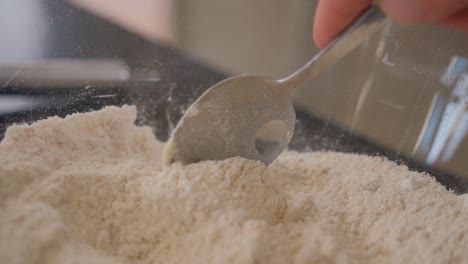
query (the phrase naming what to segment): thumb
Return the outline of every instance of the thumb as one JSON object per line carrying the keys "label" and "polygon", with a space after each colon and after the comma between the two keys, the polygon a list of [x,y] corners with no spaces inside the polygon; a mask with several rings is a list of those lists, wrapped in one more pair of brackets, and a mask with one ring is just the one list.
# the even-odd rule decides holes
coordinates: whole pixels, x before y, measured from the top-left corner
{"label": "thumb", "polygon": [[391,18],[398,22],[407,24],[427,22],[434,22],[468,8],[468,0],[381,0],[379,3],[383,11]]}

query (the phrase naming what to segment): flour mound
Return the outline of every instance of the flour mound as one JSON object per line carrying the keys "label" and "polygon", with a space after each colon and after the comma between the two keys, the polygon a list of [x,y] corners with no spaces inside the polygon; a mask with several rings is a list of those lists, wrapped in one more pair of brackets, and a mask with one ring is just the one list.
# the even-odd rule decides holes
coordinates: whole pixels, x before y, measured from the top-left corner
{"label": "flour mound", "polygon": [[267,168],[262,163],[238,158],[187,165],[175,164],[164,170],[161,165],[162,145],[155,139],[150,128],[134,126],[136,107],[106,107],[100,111],[72,115],[62,119],[55,117],[29,125],[10,126],[0,146],[0,263],[363,263],[461,263],[468,258],[468,208],[466,195],[458,196],[449,191],[429,177],[378,157],[328,152],[302,154],[286,152]]}

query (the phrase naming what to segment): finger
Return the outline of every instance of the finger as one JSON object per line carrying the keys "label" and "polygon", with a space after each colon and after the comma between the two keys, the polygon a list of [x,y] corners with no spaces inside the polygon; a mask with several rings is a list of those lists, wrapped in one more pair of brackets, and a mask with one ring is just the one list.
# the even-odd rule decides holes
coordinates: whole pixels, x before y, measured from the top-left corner
{"label": "finger", "polygon": [[318,48],[323,48],[340,33],[364,10],[372,3],[372,0],[320,0],[317,7],[314,20],[313,37]]}
{"label": "finger", "polygon": [[468,0],[381,0],[379,3],[383,11],[391,18],[400,23],[410,24],[428,22],[435,22],[459,12],[468,7]]}
{"label": "finger", "polygon": [[460,30],[467,32],[468,32],[468,8],[465,9],[449,17],[442,20],[441,19],[441,23],[447,26]]}

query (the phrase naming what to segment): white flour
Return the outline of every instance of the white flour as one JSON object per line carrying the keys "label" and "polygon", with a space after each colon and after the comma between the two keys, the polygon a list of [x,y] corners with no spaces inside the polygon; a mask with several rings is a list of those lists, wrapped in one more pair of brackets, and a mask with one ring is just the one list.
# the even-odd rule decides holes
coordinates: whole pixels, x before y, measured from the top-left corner
{"label": "white flour", "polygon": [[429,177],[380,158],[338,153],[282,154],[268,169],[259,163],[238,158],[217,162],[205,162],[184,166],[177,163],[162,172],[161,157],[162,144],[156,141],[150,129],[133,126],[137,110],[132,107],[108,107],[101,111],[70,116],[65,119],[51,118],[34,124],[10,127],[0,146],[0,263],[364,263],[462,263],[468,261],[468,197],[453,194]]}

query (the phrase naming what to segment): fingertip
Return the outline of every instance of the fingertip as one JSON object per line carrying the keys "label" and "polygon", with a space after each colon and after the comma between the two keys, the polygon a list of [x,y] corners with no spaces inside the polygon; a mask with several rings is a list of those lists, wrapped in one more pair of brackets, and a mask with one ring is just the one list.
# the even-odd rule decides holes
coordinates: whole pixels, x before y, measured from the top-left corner
{"label": "fingertip", "polygon": [[313,30],[313,39],[316,45],[320,49],[326,48],[325,47],[341,29],[341,27],[345,26],[346,21],[343,21],[342,16],[337,15],[335,9],[331,8],[331,2],[323,1],[319,1],[314,19]]}
{"label": "fingertip", "polygon": [[322,1],[319,1],[314,18],[313,24],[312,37],[315,44],[317,48],[321,49],[325,47],[326,43],[325,39],[326,37],[326,31],[324,31],[324,28],[327,28],[327,24],[326,22],[324,23],[322,15],[323,13],[322,8],[323,4]]}
{"label": "fingertip", "polygon": [[315,26],[314,25],[313,34],[313,40],[315,44],[318,49],[322,49],[326,46],[327,42],[325,39],[323,34],[319,31],[320,29]]}
{"label": "fingertip", "polygon": [[320,0],[316,9],[316,14],[314,20],[313,39],[316,45],[319,49],[323,49],[359,15],[364,10],[371,4],[372,0],[357,0],[353,1],[345,0]]}

